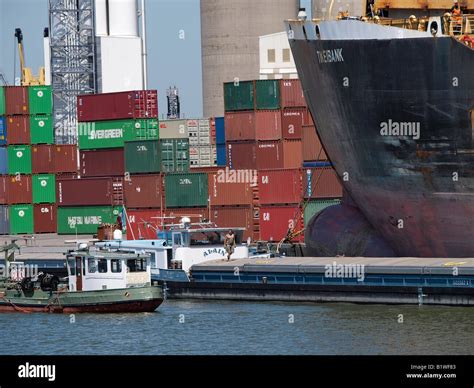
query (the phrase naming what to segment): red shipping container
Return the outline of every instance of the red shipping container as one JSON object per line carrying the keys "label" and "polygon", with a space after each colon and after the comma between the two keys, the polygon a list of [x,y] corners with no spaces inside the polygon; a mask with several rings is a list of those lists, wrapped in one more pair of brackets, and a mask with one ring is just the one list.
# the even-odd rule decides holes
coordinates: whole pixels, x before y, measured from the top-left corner
{"label": "red shipping container", "polygon": [[115,149],[109,149],[89,151],[80,151],[80,174],[85,177],[116,176],[123,177],[125,173],[124,152],[123,148],[119,148]]}
{"label": "red shipping container", "polygon": [[7,204],[8,204],[8,184],[10,177],[8,176],[0,176],[0,204],[4,205]]}
{"label": "red shipping container", "polygon": [[232,169],[257,169],[257,142],[229,142],[226,144],[227,150],[227,162],[228,166]]}
{"label": "red shipping container", "polygon": [[[286,236],[289,229],[293,229],[293,231],[301,231],[304,227],[303,213],[300,209],[298,205],[290,205],[288,206],[262,206],[260,209],[260,236],[261,240],[279,242]],[[295,242],[300,242],[305,239],[302,233],[301,235],[294,239]]]}
{"label": "red shipping container", "polygon": [[57,204],[60,206],[81,206],[104,205],[115,206],[123,204],[123,182],[121,178],[95,178],[73,179],[64,179],[58,178],[56,184],[56,190]]}
{"label": "red shipping container", "polygon": [[7,204],[32,204],[32,179],[31,175],[17,175],[15,176],[9,176],[7,183]]}
{"label": "red shipping container", "polygon": [[285,169],[292,169],[301,168],[303,163],[303,146],[301,140],[285,140],[282,142],[284,159],[283,165]]}
{"label": "red shipping container", "polygon": [[323,148],[315,127],[313,126],[303,126],[303,161],[325,161],[328,159],[326,154]]}
{"label": "red shipping container", "polygon": [[307,113],[305,117],[305,125],[310,125],[314,126],[315,124],[313,120],[312,114],[311,113],[309,109],[308,108]]}
{"label": "red shipping container", "polygon": [[303,185],[305,198],[341,198],[343,193],[343,188],[338,178],[336,171],[331,167],[323,167],[319,168],[308,168],[303,171]]}
{"label": "red shipping container", "polygon": [[166,224],[173,224],[180,223],[181,218],[185,217],[189,217],[193,223],[201,222],[205,220],[209,220],[209,211],[207,207],[201,208],[182,208],[166,209],[164,213],[165,217],[164,222]]}
{"label": "red shipping container", "polygon": [[67,173],[71,172],[74,173],[78,171],[77,152],[77,145],[55,145],[54,148],[54,157],[55,171],[57,173]]}
{"label": "red shipping container", "polygon": [[31,147],[32,155],[32,174],[47,173],[56,173],[56,166],[54,161],[55,151],[56,145],[34,145]]}
{"label": "red shipping container", "polygon": [[124,119],[135,119],[158,118],[158,99],[156,90],[141,91],[133,91],[85,95],[78,96],[77,101],[78,121],[83,122]]}
{"label": "red shipping container", "polygon": [[7,144],[11,145],[20,144],[31,144],[30,127],[30,117],[26,115],[20,116],[7,116]]}
{"label": "red shipping container", "polygon": [[210,202],[211,206],[245,205],[251,205],[253,199],[252,186],[257,183],[257,174],[252,170],[233,170],[226,168],[220,170],[216,173],[210,173],[208,176],[208,182]]}
{"label": "red shipping container", "polygon": [[162,222],[162,213],[160,209],[127,209],[127,240],[152,239],[157,239],[157,231]]}
{"label": "red shipping container", "polygon": [[260,170],[258,179],[260,203],[268,205],[277,204],[297,204],[301,202],[303,185],[302,184],[302,180],[301,169],[286,169],[282,170]]}
{"label": "red shipping container", "polygon": [[225,112],[225,132],[226,140],[231,141],[256,140],[256,133],[255,112],[251,111],[243,111],[241,112]]}
{"label": "red shipping container", "polygon": [[293,107],[306,107],[307,105],[305,100],[303,91],[300,80],[296,79],[292,80],[285,80],[280,80],[280,104],[282,108]]}
{"label": "red shipping container", "polygon": [[282,137],[281,110],[260,110],[255,113],[255,131],[257,140],[280,140]]}
{"label": "red shipping container", "polygon": [[19,86],[8,86],[4,88],[5,96],[5,107],[6,115],[25,115],[29,114],[29,96],[27,87]]}
{"label": "red shipping container", "polygon": [[253,211],[251,206],[241,207],[231,207],[227,206],[225,207],[211,207],[211,222],[214,222],[218,227],[227,228],[245,228],[243,238],[245,241],[249,237],[253,238]]}
{"label": "red shipping container", "polygon": [[34,233],[57,233],[57,207],[54,205],[42,204],[40,205],[34,205]]}
{"label": "red shipping container", "polygon": [[285,139],[302,139],[302,129],[306,119],[307,111],[305,108],[293,108],[289,109],[282,110],[282,137]]}
{"label": "red shipping container", "polygon": [[279,169],[284,168],[284,164],[283,147],[282,141],[267,141],[263,142],[257,142],[257,170],[274,169]]}
{"label": "red shipping container", "polygon": [[131,175],[129,179],[125,179],[124,184],[124,189],[125,205],[130,208],[162,208],[164,200],[162,189],[162,175],[159,174],[155,175]]}

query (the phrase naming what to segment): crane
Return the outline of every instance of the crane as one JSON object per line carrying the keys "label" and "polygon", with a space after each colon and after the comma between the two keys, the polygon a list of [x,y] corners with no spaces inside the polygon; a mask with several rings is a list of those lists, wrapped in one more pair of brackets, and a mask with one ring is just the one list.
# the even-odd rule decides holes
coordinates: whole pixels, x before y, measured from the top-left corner
{"label": "crane", "polygon": [[23,36],[21,28],[15,28],[15,37],[17,38],[20,63],[21,71],[21,86],[28,86],[45,85],[45,68],[41,67],[39,70],[39,74],[37,77],[33,75],[31,69],[25,66],[25,61],[23,41]]}

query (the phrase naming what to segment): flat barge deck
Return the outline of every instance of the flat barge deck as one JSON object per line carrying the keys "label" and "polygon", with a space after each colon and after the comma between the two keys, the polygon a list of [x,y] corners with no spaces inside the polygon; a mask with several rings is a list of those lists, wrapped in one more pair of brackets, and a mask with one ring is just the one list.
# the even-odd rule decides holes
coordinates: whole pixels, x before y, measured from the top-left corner
{"label": "flat barge deck", "polygon": [[343,257],[323,258],[296,257],[292,258],[248,259],[229,261],[216,261],[192,266],[189,281],[166,281],[167,294],[169,298],[269,301],[329,302],[448,305],[474,306],[474,258],[453,259],[419,258],[353,258]]}

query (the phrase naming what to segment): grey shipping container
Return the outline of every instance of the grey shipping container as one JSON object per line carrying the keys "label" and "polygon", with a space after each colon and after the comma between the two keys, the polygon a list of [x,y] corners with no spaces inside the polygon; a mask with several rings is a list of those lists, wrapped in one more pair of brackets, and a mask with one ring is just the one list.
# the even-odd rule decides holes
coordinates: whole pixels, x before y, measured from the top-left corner
{"label": "grey shipping container", "polygon": [[2,235],[9,234],[10,232],[9,210],[9,206],[0,206],[0,234]]}
{"label": "grey shipping container", "polygon": [[160,121],[159,126],[159,138],[161,139],[188,138],[188,132],[187,127],[186,120],[164,120]]}

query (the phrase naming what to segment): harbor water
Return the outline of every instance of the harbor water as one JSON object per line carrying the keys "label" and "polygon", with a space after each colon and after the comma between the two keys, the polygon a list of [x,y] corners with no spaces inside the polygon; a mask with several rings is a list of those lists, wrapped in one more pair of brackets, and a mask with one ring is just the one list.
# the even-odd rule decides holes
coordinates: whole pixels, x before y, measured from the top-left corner
{"label": "harbor water", "polygon": [[6,313],[0,315],[0,325],[8,329],[2,340],[0,355],[78,355],[82,354],[101,355],[297,355],[415,355],[473,354],[474,346],[474,309],[453,307],[360,305],[342,304],[250,303],[167,300],[155,313],[99,315],[87,314],[66,315]]}

